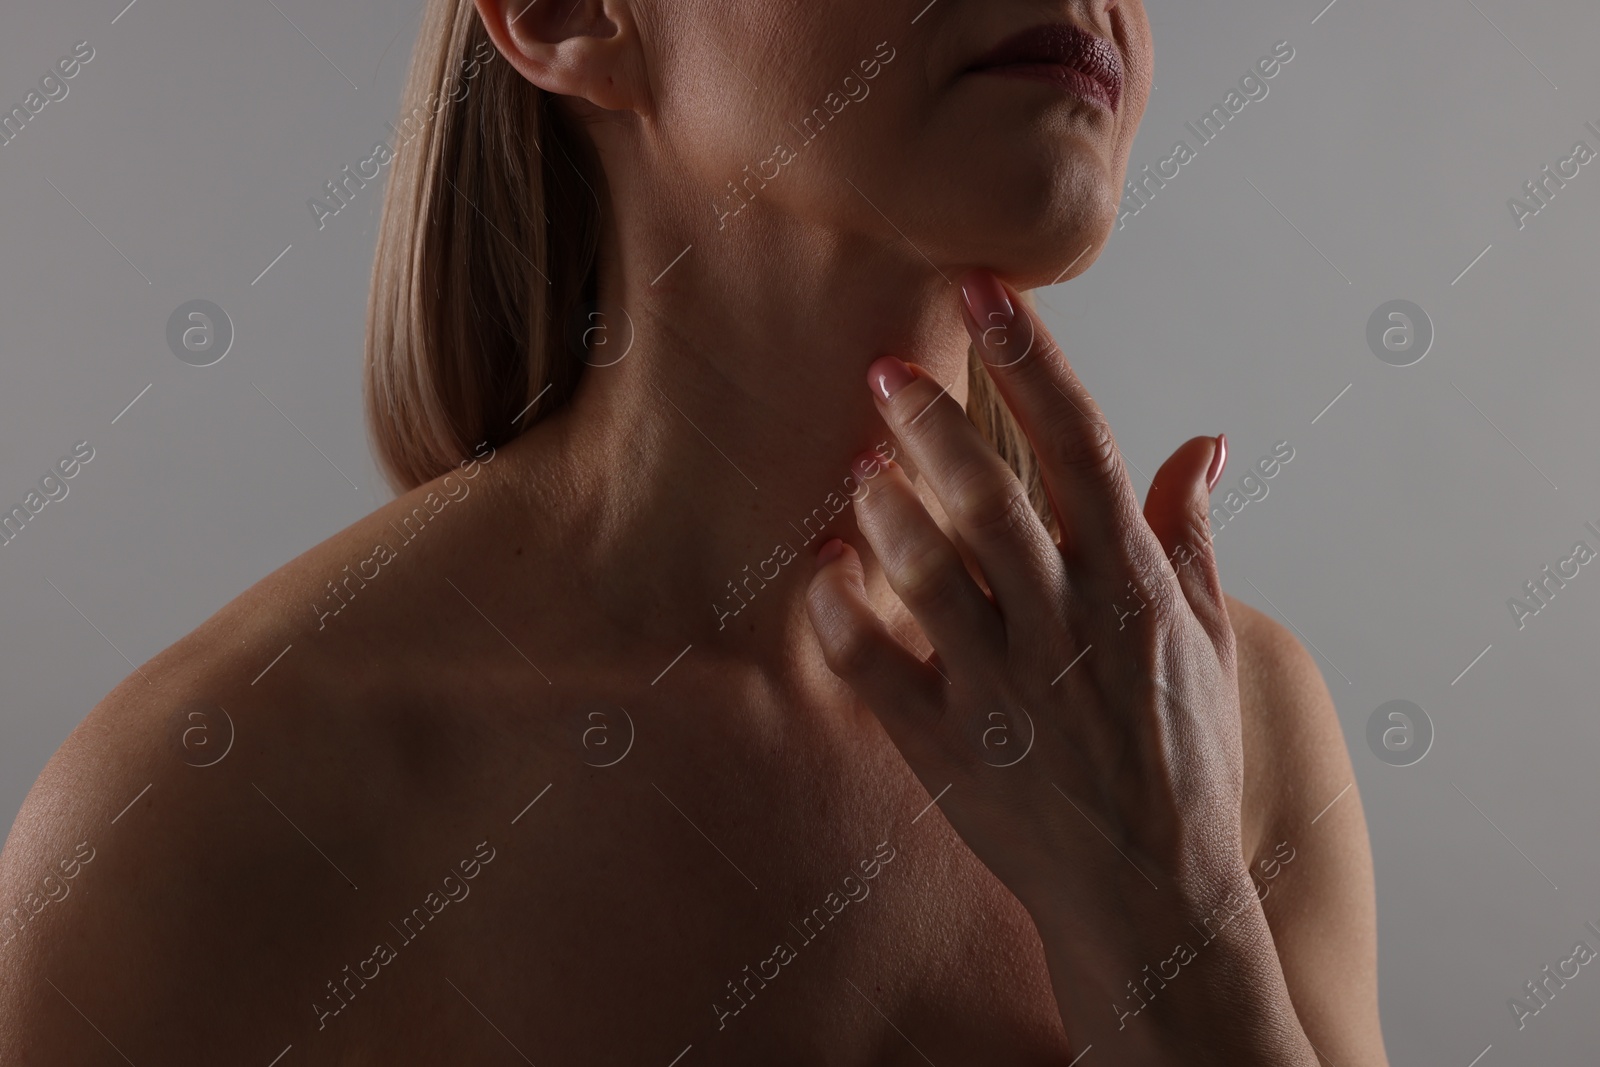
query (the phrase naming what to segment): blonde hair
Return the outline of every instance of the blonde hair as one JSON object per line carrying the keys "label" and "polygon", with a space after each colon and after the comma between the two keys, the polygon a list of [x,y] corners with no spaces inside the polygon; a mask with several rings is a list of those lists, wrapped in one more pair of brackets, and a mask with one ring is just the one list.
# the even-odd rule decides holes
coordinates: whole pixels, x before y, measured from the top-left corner
{"label": "blonde hair", "polygon": [[[409,138],[395,149],[377,246],[368,311],[365,386],[367,425],[383,472],[394,489],[405,492],[450,470],[483,441],[498,445],[517,436],[571,399],[585,364],[567,328],[593,298],[604,177],[587,139],[554,104],[554,99],[497,56],[471,0],[428,0],[405,91],[401,128]],[[1049,522],[1049,507],[1029,444],[974,355],[969,353],[969,418],[1018,474],[1037,512]]]}

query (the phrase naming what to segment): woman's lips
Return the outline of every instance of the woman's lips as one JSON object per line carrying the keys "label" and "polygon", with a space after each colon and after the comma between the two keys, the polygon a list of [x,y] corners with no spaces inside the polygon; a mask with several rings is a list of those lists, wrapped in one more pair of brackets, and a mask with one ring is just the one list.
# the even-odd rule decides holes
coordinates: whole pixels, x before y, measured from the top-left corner
{"label": "woman's lips", "polygon": [[1048,24],[1021,31],[975,62],[969,71],[1042,80],[1101,104],[1114,113],[1117,109],[1122,92],[1123,66],[1120,54],[1111,42],[1066,24]]}

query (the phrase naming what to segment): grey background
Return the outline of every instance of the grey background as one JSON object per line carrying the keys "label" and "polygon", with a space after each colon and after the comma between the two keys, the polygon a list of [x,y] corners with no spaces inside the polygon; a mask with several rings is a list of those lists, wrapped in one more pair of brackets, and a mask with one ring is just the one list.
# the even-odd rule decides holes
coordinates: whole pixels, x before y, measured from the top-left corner
{"label": "grey background", "polygon": [[[1600,11],[1589,1],[1450,0],[1299,2],[1148,3],[1157,43],[1156,89],[1133,154],[1133,169],[1154,162],[1276,42],[1288,39],[1297,56],[1114,240],[1092,272],[1041,295],[1048,316],[1145,477],[1187,435],[1226,430],[1234,451],[1225,486],[1284,439],[1296,456],[1217,537],[1231,591],[1293,625],[1315,649],[1338,705],[1371,824],[1379,884],[1382,1000],[1388,1045],[1395,1064],[1592,1063],[1600,980],[1589,968],[1519,1034],[1506,1002],[1600,919],[1595,637],[1600,616],[1600,567],[1588,568],[1519,633],[1505,601],[1600,522],[1594,263],[1600,228],[1600,160],[1591,165],[1519,233],[1505,201],[1571,148],[1600,117]],[[370,0],[284,0],[258,4],[136,0],[8,5],[0,38],[0,102],[9,109],[80,39],[97,55],[0,155],[0,498],[8,507],[81,438],[97,455],[0,556],[1,812],[13,814],[49,753],[114,684],[256,580],[387,499],[366,446],[358,397],[363,318],[380,192],[373,187],[319,232],[305,203],[343,166],[365,156],[393,116],[421,5]],[[165,347],[168,313],[195,297],[224,306],[237,329],[231,355],[209,369],[183,365]],[[1433,352],[1412,368],[1386,366],[1365,347],[1367,316],[1397,297],[1420,303],[1436,324]],[[1412,767],[1386,766],[1365,746],[1367,716],[1393,698],[1418,702],[1435,723],[1433,751]]]}

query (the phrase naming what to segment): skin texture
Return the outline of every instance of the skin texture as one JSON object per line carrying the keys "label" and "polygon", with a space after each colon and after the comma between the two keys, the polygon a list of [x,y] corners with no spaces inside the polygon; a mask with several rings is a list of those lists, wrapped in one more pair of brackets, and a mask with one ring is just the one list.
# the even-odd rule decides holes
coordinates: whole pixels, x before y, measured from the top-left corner
{"label": "skin texture", "polygon": [[[981,459],[990,493],[1004,481],[981,449],[958,452],[970,313],[954,280],[985,267],[1019,290],[1086,270],[1109,233],[1129,147],[1149,89],[1150,40],[1139,3],[940,2],[915,22],[923,3],[554,0],[529,8],[479,3],[500,53],[584,120],[607,172],[600,299],[628,310],[637,332],[626,360],[587,372],[575,401],[519,439],[380,509],[271,574],[122,683],[83,721],[42,772],[0,855],[0,905],[28,916],[0,949],[0,1063],[271,1063],[344,1064],[673,1062],[764,1063],[1066,1065],[1091,1041],[1123,1062],[1281,1062],[1380,1065],[1372,875],[1360,803],[1332,701],[1308,653],[1277,623],[1221,593],[1205,562],[1179,568],[1184,585],[1138,616],[1141,655],[1122,660],[1125,679],[1161,678],[1161,722],[1196,724],[1195,739],[1116,782],[1172,788],[1092,790],[1113,734],[1085,734],[1155,686],[1070,688],[1042,714],[1041,747],[1005,775],[913,720],[918,709],[841,649],[840,566],[855,605],[980,698],[1037,694],[1081,629],[1049,594],[1122,588],[1128,543],[1157,575],[1168,534],[1198,501],[1212,440],[1192,438],[1160,472],[1143,518],[1125,495],[1106,524],[1117,454],[1052,467],[1094,483],[1063,510],[1074,539],[1062,550],[1014,520],[962,537],[937,489]],[[981,568],[1005,617],[1061,626],[1012,670],[984,675],[1001,645],[908,608],[895,554],[931,524]],[[1038,83],[960,72],[1018,29],[1063,20],[1115,41],[1128,71],[1117,115]],[[896,52],[875,80],[748,208],[724,219],[726,187],[883,42]],[[1192,912],[1229,888],[1260,895],[1122,1031],[1112,998],[1168,956]],[[946,391],[921,443],[869,389],[868,367],[898,353]],[[1055,374],[1007,393],[1034,427],[1094,410],[1059,354],[998,373]],[[897,459],[854,504],[843,496],[856,457],[880,445]],[[82,841],[94,849],[63,898],[35,908],[41,884]],[[817,575],[816,550],[835,536],[851,546]],[[751,579],[782,541],[798,555]],[[1114,678],[1086,658],[1071,679]],[[1052,791],[1063,785],[1106,836]],[[1048,564],[1032,584],[1002,574]],[[1090,563],[1090,529],[1107,531]]]}

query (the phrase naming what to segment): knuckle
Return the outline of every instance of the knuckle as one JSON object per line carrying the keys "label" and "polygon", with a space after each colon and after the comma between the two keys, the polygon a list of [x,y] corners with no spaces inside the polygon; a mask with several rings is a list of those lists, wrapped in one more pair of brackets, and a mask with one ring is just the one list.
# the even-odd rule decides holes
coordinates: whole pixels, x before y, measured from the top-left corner
{"label": "knuckle", "polygon": [[1209,500],[1202,498],[1190,509],[1185,527],[1185,544],[1190,546],[1191,552],[1198,562],[1207,563],[1214,559],[1214,554]]}
{"label": "knuckle", "polygon": [[1102,479],[1114,477],[1120,469],[1121,456],[1108,422],[1096,411],[1086,419],[1062,421],[1049,436],[1051,458],[1064,469]]}
{"label": "knuckle", "polygon": [[1207,566],[1214,561],[1214,543],[1211,520],[1210,502],[1202,493],[1186,505],[1180,519],[1177,542],[1168,556],[1172,567],[1181,574],[1187,568],[1197,568]]}
{"label": "knuckle", "polygon": [[1144,594],[1149,604],[1150,621],[1159,629],[1163,629],[1182,618],[1187,603],[1173,575],[1159,573],[1143,582]]}
{"label": "knuckle", "polygon": [[1108,572],[1117,583],[1130,578],[1142,588],[1156,583],[1159,578],[1171,575],[1176,563],[1169,563],[1161,543],[1138,509],[1136,501],[1131,503],[1119,498],[1106,502],[1106,525],[1110,533],[1105,544]]}
{"label": "knuckle", "polygon": [[1198,574],[1202,574],[1212,566],[1212,550],[1207,535],[1190,530],[1168,556],[1168,564],[1175,575],[1185,579]]}
{"label": "knuckle", "polygon": [[1187,600],[1196,611],[1207,610],[1213,611],[1223,600],[1219,565],[1215,554],[1208,500],[1202,497],[1187,509],[1183,524],[1181,539],[1168,558],[1170,568]]}
{"label": "knuckle", "polygon": [[959,595],[961,581],[966,577],[964,567],[954,549],[946,545],[931,544],[910,550],[899,563],[893,576],[893,583],[902,600],[911,608],[925,610],[936,610],[954,604]]}
{"label": "knuckle", "polygon": [[1177,568],[1177,574],[1203,588],[1215,599],[1220,599],[1221,594],[1219,569],[1207,527],[1202,523],[1193,530],[1187,543],[1194,546],[1186,568]]}
{"label": "knuckle", "polygon": [[925,379],[920,377],[907,388],[903,401],[899,397],[892,411],[896,434],[908,442],[924,441],[938,436],[950,413],[945,405],[955,403],[943,387],[924,383]]}
{"label": "knuckle", "polygon": [[1173,581],[1167,576],[1134,570],[1126,572],[1137,576],[1127,580],[1122,588],[1116,591],[1111,604],[1118,631],[1129,631],[1143,635],[1159,632],[1173,619],[1175,610]]}
{"label": "knuckle", "polygon": [[877,661],[879,649],[879,635],[866,628],[858,626],[848,626],[834,632],[823,645],[824,661],[831,671],[842,678],[857,678],[870,673]]}
{"label": "knuckle", "polygon": [[1022,530],[1034,514],[1031,502],[1022,487],[1013,480],[995,476],[987,471],[962,478],[950,500],[951,516],[959,526],[987,539],[1003,538]]}

